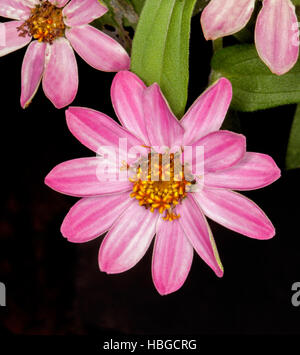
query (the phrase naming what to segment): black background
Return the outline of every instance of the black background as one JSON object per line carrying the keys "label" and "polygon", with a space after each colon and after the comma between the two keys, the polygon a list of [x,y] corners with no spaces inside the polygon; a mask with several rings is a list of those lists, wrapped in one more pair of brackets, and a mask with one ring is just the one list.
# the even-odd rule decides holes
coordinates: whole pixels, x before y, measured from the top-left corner
{"label": "black background", "polygon": [[[195,254],[191,271],[183,287],[176,293],[162,297],[157,293],[151,279],[151,258],[152,246],[143,259],[132,269],[122,274],[109,276],[99,271],[97,262],[98,250],[102,237],[84,244],[72,244],[62,237],[59,230],[63,218],[76,199],[56,193],[43,184],[44,177],[55,165],[66,160],[94,155],[72,136],[65,123],[64,109],[58,110],[44,97],[41,87],[29,108],[23,110],[19,105],[21,64],[26,48],[0,58],[1,83],[0,87],[1,145],[1,170],[0,281],[5,283],[7,288],[7,306],[0,308],[1,323],[0,328],[2,334],[66,334],[71,335],[88,334],[92,335],[109,334],[186,334],[190,335],[211,334],[300,334],[300,309],[291,305],[292,284],[300,280],[300,240],[299,221],[300,217],[299,194],[300,169],[287,172],[283,168],[290,127],[295,109],[294,105],[252,113],[239,113],[242,131],[247,137],[248,150],[271,154],[282,170],[282,178],[272,185],[263,189],[244,193],[260,205],[278,230],[274,239],[267,241],[252,240],[210,222],[225,270],[224,278],[218,279],[205,263]],[[94,108],[115,118],[110,99],[110,85],[115,73],[102,73],[90,67],[77,56],[79,69],[79,92],[72,105]],[[206,88],[209,72],[209,64],[212,53],[211,44],[203,40],[198,15],[192,21],[189,104]]]}

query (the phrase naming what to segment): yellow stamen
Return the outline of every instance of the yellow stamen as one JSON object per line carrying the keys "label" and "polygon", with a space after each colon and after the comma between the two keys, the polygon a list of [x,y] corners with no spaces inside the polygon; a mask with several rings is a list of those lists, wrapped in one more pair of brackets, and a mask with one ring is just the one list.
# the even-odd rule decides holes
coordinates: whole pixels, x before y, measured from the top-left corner
{"label": "yellow stamen", "polygon": [[[181,217],[176,213],[175,208],[187,195],[186,187],[192,184],[186,180],[185,181],[184,170],[177,155],[171,154],[168,156],[156,153],[149,153],[147,161],[141,160],[136,172],[136,176],[134,178],[130,178],[129,181],[133,183],[131,197],[137,199],[140,205],[149,210],[153,213],[156,209],[161,214],[165,213],[162,218],[166,221],[173,221]],[[141,176],[146,176],[145,180],[141,180]],[[154,178],[155,176],[155,180],[150,180]]]}

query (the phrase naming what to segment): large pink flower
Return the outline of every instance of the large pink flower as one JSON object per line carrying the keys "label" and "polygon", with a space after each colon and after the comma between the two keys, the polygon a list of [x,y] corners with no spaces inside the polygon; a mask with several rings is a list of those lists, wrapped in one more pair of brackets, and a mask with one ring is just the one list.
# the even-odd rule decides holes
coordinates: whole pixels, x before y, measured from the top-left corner
{"label": "large pink flower", "polygon": [[[275,233],[273,225],[259,207],[247,198],[230,190],[250,190],[264,187],[279,178],[280,172],[272,158],[263,154],[246,152],[245,136],[220,129],[232,97],[231,83],[222,77],[198,98],[180,122],[175,118],[157,84],[146,88],[142,81],[132,73],[123,70],[115,76],[111,90],[112,103],[122,126],[104,114],[87,108],[71,107],[66,111],[67,124],[71,132],[80,142],[99,155],[65,162],[55,167],[45,179],[45,183],[55,190],[65,194],[83,197],[71,209],[63,221],[61,232],[71,242],[86,242],[108,232],[101,245],[99,253],[99,265],[101,270],[110,273],[120,273],[132,268],[144,255],[155,235],[152,266],[153,281],[160,294],[167,294],[175,291],[182,286],[190,270],[194,249],[220,278],[223,274],[223,268],[205,215],[228,228],[251,238],[262,239],[272,238]],[[145,150],[142,157],[134,162],[133,157],[115,171],[115,162],[103,158],[108,146],[118,151],[123,163],[124,151],[119,151],[119,138],[126,139],[128,149],[134,146]],[[175,179],[175,169],[167,169],[182,151],[186,154],[187,146],[196,152],[190,167],[190,178]],[[133,178],[109,181],[102,180],[100,172],[105,168],[110,173],[119,173],[134,166],[137,173]],[[157,161],[159,179],[142,178],[140,174],[142,163],[149,160],[149,156]],[[155,164],[146,165],[146,175],[155,172]],[[197,168],[203,175],[191,175]],[[164,163],[164,157],[169,154],[170,159]],[[146,149],[153,148],[152,154]],[[163,175],[171,177],[164,180]]]}
{"label": "large pink flower", "polygon": [[98,0],[54,0],[0,0],[0,16],[17,20],[3,23],[0,29],[4,38],[4,43],[0,43],[0,57],[26,46],[34,37],[27,50],[23,61],[22,70],[21,105],[24,109],[29,105],[37,90],[41,81],[46,95],[56,108],[61,108],[71,103],[75,98],[78,88],[78,70],[75,55],[72,47],[90,66],[103,71],[118,71],[128,69],[130,64],[130,59],[123,47],[110,37],[88,24],[95,19],[100,17],[108,11]]}
{"label": "large pink flower", "polygon": [[[293,67],[297,60],[299,52],[298,37],[298,24],[294,6],[290,0],[263,0],[263,6],[258,16],[255,31],[255,42],[258,53],[261,58],[274,74],[281,75],[287,72]],[[233,34],[239,31],[246,25],[250,18],[255,5],[255,0],[211,0],[204,10],[201,17],[201,22],[205,38],[209,40]]]}

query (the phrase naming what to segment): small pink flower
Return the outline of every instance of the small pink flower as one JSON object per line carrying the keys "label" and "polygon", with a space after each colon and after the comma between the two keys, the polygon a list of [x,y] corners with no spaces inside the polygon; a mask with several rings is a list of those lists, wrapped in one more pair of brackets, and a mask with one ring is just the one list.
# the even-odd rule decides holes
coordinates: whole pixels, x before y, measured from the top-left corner
{"label": "small pink flower", "polygon": [[[299,52],[298,37],[298,21],[295,11],[295,7],[290,0],[263,0],[263,6],[258,16],[255,31],[255,41],[257,50],[260,57],[274,74],[281,75],[287,72],[293,67],[297,60]],[[201,17],[201,22],[205,38],[214,40],[221,37],[233,34],[241,30],[248,22],[254,9],[255,4],[255,0],[211,0],[204,10]]]}
{"label": "small pink flower", "polygon": [[90,65],[99,70],[111,72],[129,69],[130,59],[124,48],[110,37],[88,24],[95,19],[100,17],[107,12],[107,8],[97,0],[51,0],[1,0],[0,7],[0,16],[11,18],[17,20],[3,23],[0,29],[5,33],[4,43],[0,43],[0,57],[12,52],[25,46],[34,38],[28,47],[23,61],[22,70],[21,105],[24,109],[29,105],[37,90],[41,81],[45,94],[56,108],[61,108],[71,103],[77,94],[78,86],[78,72],[76,60],[73,49]]}
{"label": "small pink flower", "polygon": [[[251,238],[262,239],[272,238],[275,233],[273,225],[259,207],[247,198],[230,190],[254,190],[270,184],[280,177],[280,171],[270,156],[246,151],[245,136],[220,129],[231,101],[232,91],[230,82],[224,78],[220,79],[199,97],[180,121],[174,116],[156,83],[147,88],[137,76],[125,70],[115,75],[111,90],[112,103],[122,126],[103,113],[86,108],[70,107],[66,112],[67,123],[70,130],[80,142],[101,156],[71,160],[56,166],[45,179],[45,183],[56,191],[69,195],[83,197],[71,209],[63,221],[61,232],[69,241],[79,243],[88,241],[108,232],[101,245],[99,253],[99,265],[101,270],[111,274],[123,272],[133,267],[143,257],[155,236],[152,264],[153,281],[159,293],[163,295],[176,291],[183,285],[193,261],[193,248],[220,278],[223,274],[223,269],[211,231],[206,220],[205,215],[226,227]],[[159,168],[160,179],[140,178],[141,169],[134,178],[108,182],[99,178],[99,172],[103,167],[104,148],[109,146],[118,150],[120,137],[127,140],[128,149],[132,147],[157,147],[166,146],[173,150],[169,162],[175,161],[176,154],[185,147],[204,147],[203,176],[193,176],[187,182],[186,178],[175,180],[175,172],[170,168],[170,179],[164,180],[160,177],[168,171],[162,160],[168,150],[150,154],[146,148],[143,154],[160,158]],[[114,162],[105,160],[107,170],[114,172]],[[151,175],[154,169],[151,164]]]}

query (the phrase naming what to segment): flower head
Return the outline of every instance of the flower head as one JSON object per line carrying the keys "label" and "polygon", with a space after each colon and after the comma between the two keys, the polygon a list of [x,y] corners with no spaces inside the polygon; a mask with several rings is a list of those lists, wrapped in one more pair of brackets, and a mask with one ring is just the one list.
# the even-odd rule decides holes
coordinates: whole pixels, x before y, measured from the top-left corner
{"label": "flower head", "polygon": [[23,62],[21,79],[22,83],[21,90],[21,105],[24,109],[29,105],[37,90],[41,81],[46,95],[56,108],[61,108],[71,103],[75,98],[78,88],[78,73],[76,60],[73,48],[90,66],[103,71],[117,71],[129,68],[130,60],[128,55],[123,47],[110,37],[88,24],[95,19],[107,13],[107,8],[97,0],[1,0],[0,7],[0,16],[11,18],[18,21],[11,21],[1,24],[4,40],[0,45],[0,57],[19,49],[29,44]]}
{"label": "flower head", "polygon": [[228,228],[252,238],[269,239],[276,233],[271,222],[255,203],[232,190],[249,190],[264,187],[279,178],[280,171],[270,156],[246,151],[245,136],[220,129],[232,97],[231,83],[222,77],[199,97],[180,122],[172,113],[158,85],[154,84],[147,88],[137,76],[127,71],[122,71],[115,76],[111,90],[112,103],[122,127],[104,114],[87,108],[71,107],[66,111],[67,124],[70,130],[79,141],[99,155],[95,157],[77,159],[65,162],[55,167],[45,179],[46,184],[55,190],[65,194],[83,197],[71,209],[63,221],[61,232],[69,241],[81,243],[91,240],[107,232],[99,250],[99,265],[101,270],[110,273],[120,273],[132,268],[144,255],[155,235],[152,266],[153,281],[160,294],[167,294],[175,291],[182,286],[190,270],[194,249],[220,278],[223,274],[223,269],[212,234],[205,215]]}
{"label": "flower head", "polygon": [[[258,53],[260,57],[274,74],[281,75],[287,72],[293,67],[297,60],[299,52],[298,35],[298,23],[295,11],[295,7],[290,0],[263,0],[263,6],[259,13],[256,24],[255,33],[255,42]],[[201,22],[205,38],[214,40],[221,37],[233,34],[239,31],[246,25],[250,18],[254,9],[255,4],[255,0],[211,0],[204,10],[201,17]]]}

